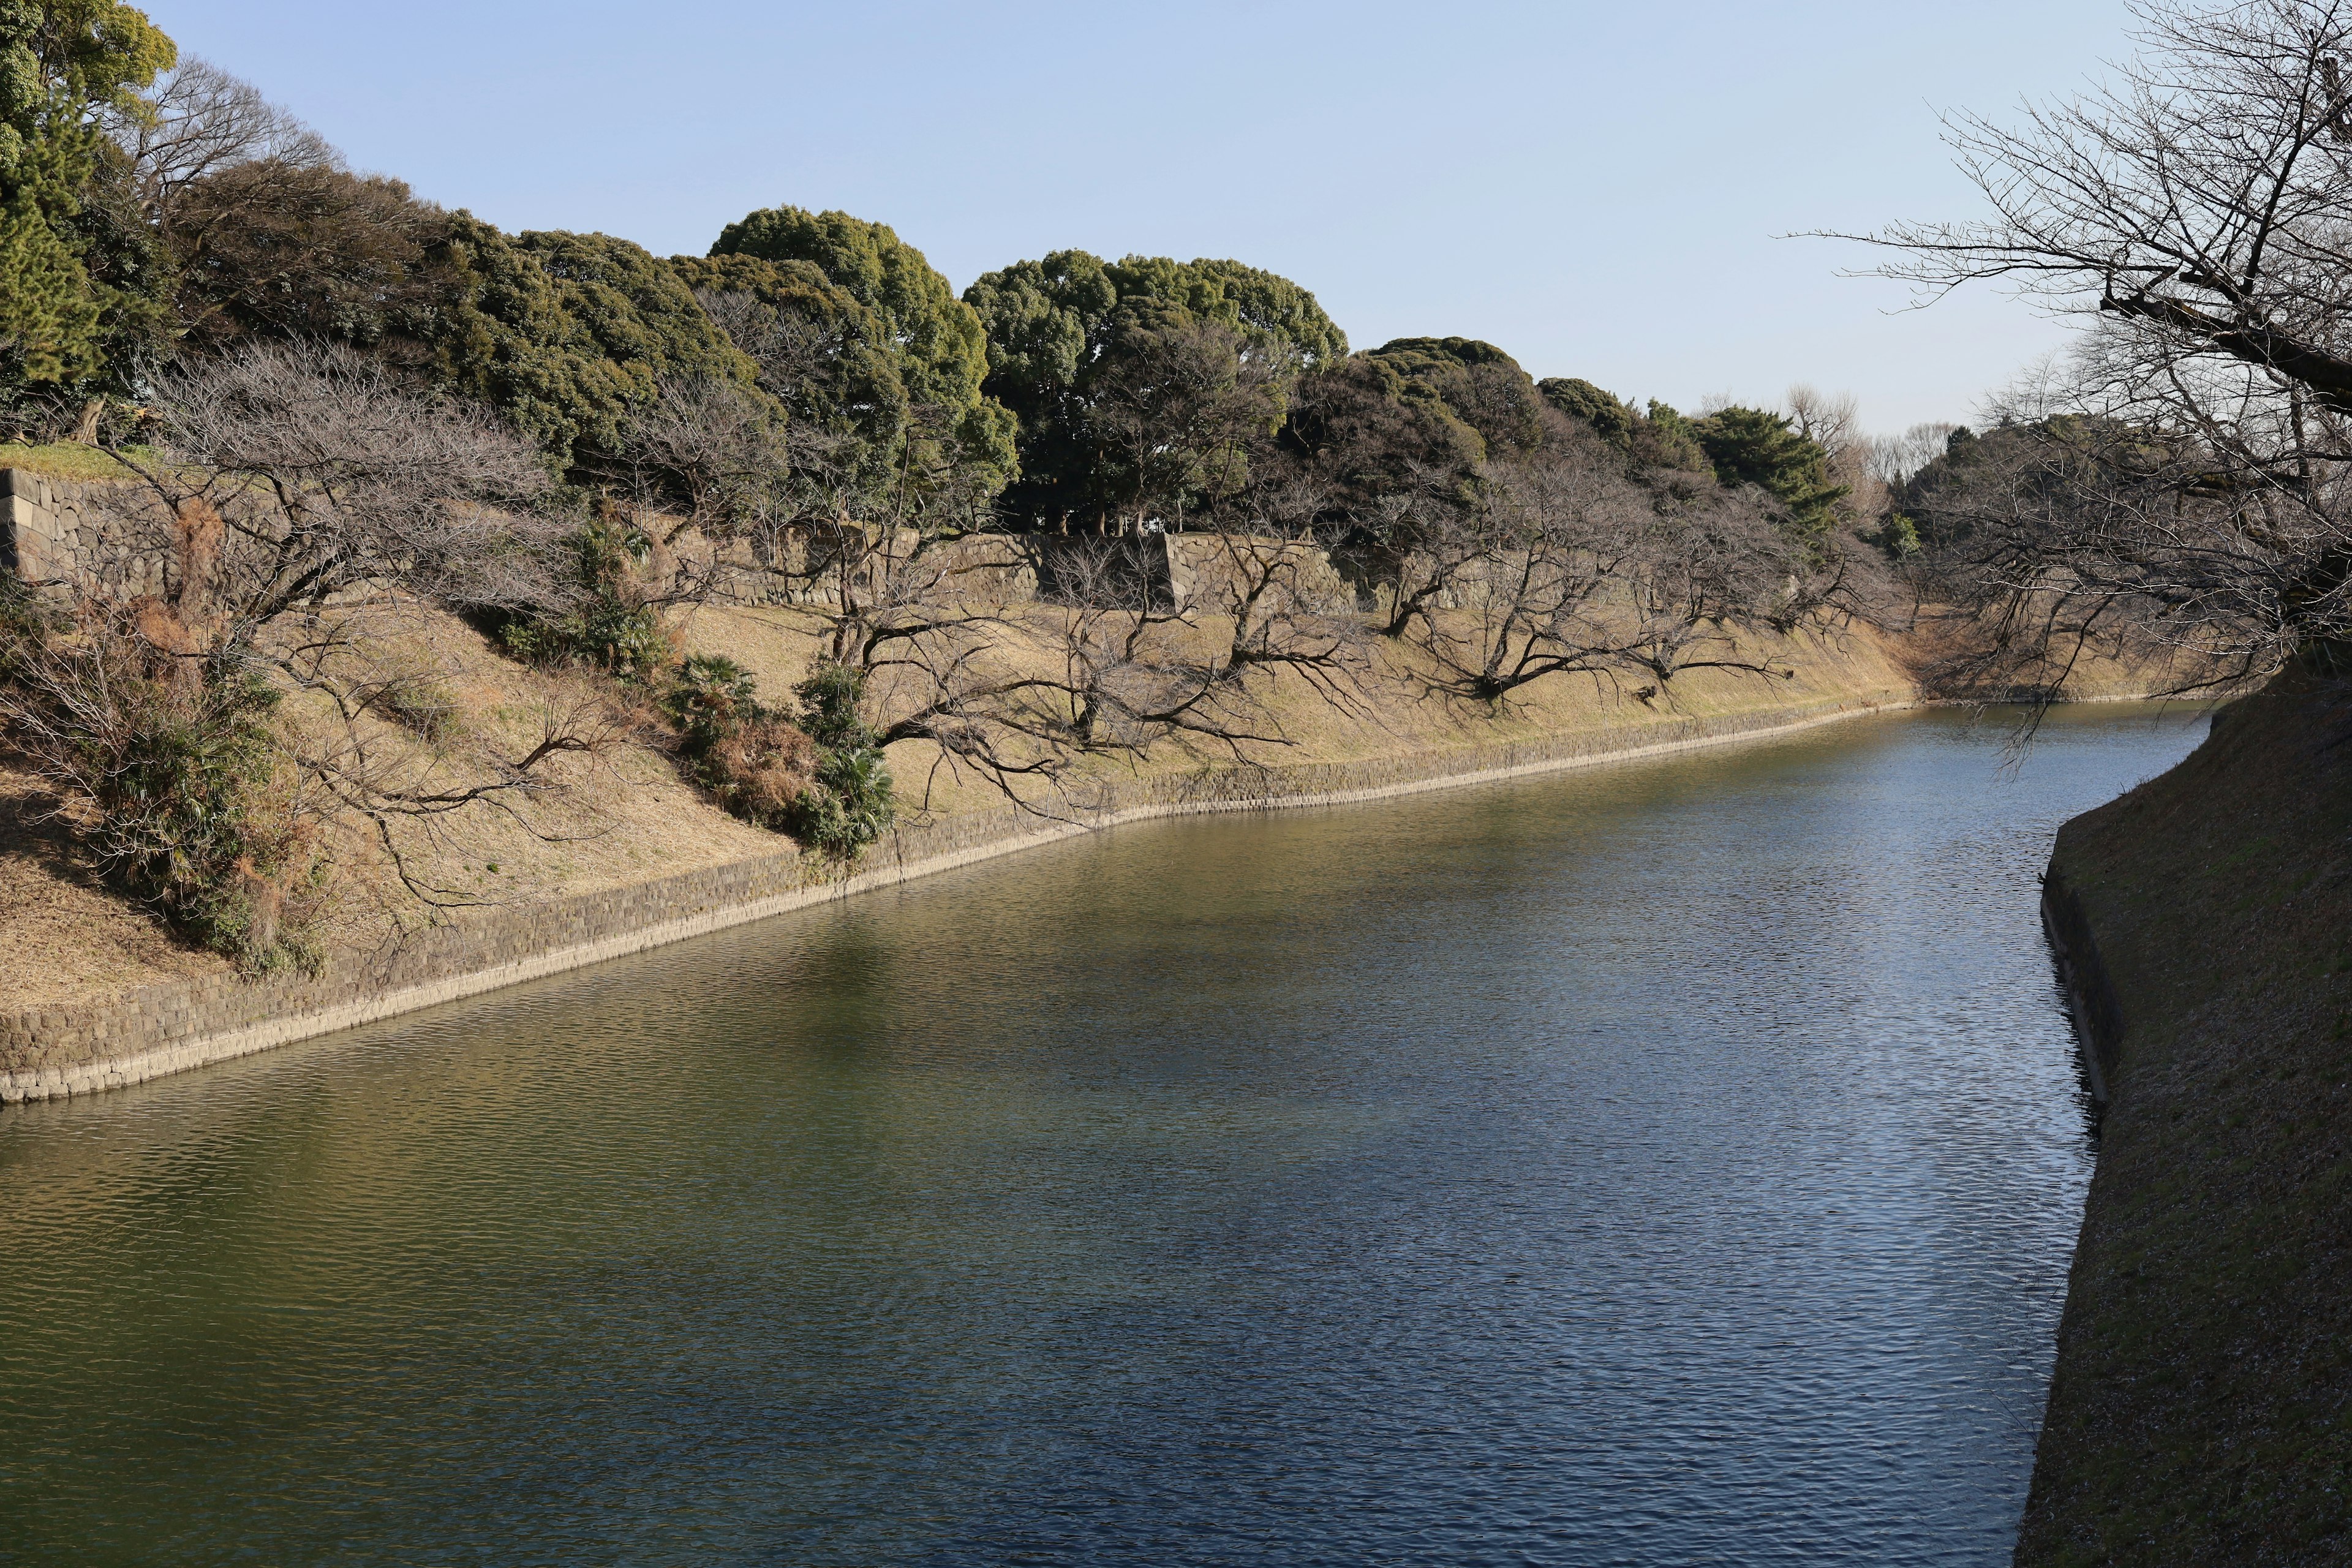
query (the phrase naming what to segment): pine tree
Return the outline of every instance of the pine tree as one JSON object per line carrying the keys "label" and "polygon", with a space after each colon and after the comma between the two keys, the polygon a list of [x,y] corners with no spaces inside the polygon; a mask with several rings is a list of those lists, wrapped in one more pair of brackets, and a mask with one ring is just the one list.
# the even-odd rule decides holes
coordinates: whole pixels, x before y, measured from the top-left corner
{"label": "pine tree", "polygon": [[[94,274],[91,262],[119,247],[105,244],[110,207],[102,186],[127,174],[123,156],[98,122],[108,110],[137,112],[137,95],[176,59],[175,46],[142,12],[110,0],[0,0],[0,396],[30,384],[68,384],[92,376],[105,365],[110,338],[127,324],[145,322],[154,312],[111,280]],[[139,250],[144,237],[125,236],[128,249]]]}

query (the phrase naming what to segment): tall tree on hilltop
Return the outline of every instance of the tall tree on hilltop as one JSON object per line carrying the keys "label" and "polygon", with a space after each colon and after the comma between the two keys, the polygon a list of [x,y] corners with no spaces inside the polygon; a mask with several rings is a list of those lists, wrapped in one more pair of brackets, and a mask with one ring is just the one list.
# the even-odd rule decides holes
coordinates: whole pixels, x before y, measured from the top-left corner
{"label": "tall tree on hilltop", "polygon": [[450,383],[508,411],[520,428],[551,451],[579,456],[619,453],[626,444],[628,413],[646,402],[663,379],[698,373],[750,384],[756,373],[701,310],[684,283],[667,265],[630,241],[596,234],[528,232],[510,238],[480,221],[458,214],[450,247],[467,277],[451,321],[436,342]]}
{"label": "tall tree on hilltop", "polygon": [[[901,240],[889,226],[835,211],[817,214],[789,205],[757,211],[725,227],[709,252],[713,258],[740,256],[778,263],[807,263],[883,323],[908,404],[924,411],[963,475],[983,474],[985,489],[998,489],[1015,468],[1014,419],[982,389],[988,371],[987,336],[979,318],[916,248]],[[919,459],[917,468],[938,466]]]}
{"label": "tall tree on hilltop", "polygon": [[1801,541],[1824,541],[1835,522],[1835,506],[1848,492],[1830,476],[1826,453],[1820,445],[1798,432],[1788,416],[1735,405],[1689,423],[1689,431],[1712,464],[1719,482],[1730,487],[1751,483],[1771,495],[1786,508],[1791,533]]}
{"label": "tall tree on hilltop", "polygon": [[1625,454],[1630,467],[1637,473],[1661,469],[1708,472],[1712,466],[1685,421],[1664,405],[1653,405],[1655,414],[1647,415],[1589,381],[1577,378],[1548,378],[1538,384],[1541,395],[1555,409],[1592,428],[1603,440]]}
{"label": "tall tree on hilltop", "polygon": [[1530,377],[1507,353],[1484,341],[1458,337],[1395,339],[1363,356],[1392,370],[1400,379],[1400,397],[1467,430],[1477,458],[1499,460],[1531,451],[1543,443],[1542,398]]}
{"label": "tall tree on hilltop", "polygon": [[792,423],[791,467],[808,505],[836,514],[854,510],[898,473],[913,408],[894,333],[882,318],[807,260],[773,261],[742,253],[704,258],[673,258],[669,263],[709,314],[756,366],[760,386],[781,403]]}
{"label": "tall tree on hilltop", "polygon": [[242,336],[309,337],[342,342],[413,363],[420,357],[407,335],[421,331],[446,283],[425,262],[450,237],[449,215],[415,199],[404,183],[380,176],[357,176],[334,166],[265,159],[241,163],[191,182],[161,205],[161,236],[171,256],[173,303],[187,346],[210,353]]}
{"label": "tall tree on hilltop", "polygon": [[126,159],[104,129],[107,115],[136,107],[138,93],[175,59],[175,47],[142,12],[111,0],[6,0],[0,4],[0,391],[60,386],[94,378],[106,368],[110,346],[150,337],[160,321],[150,243],[129,193]]}
{"label": "tall tree on hilltop", "polygon": [[[987,327],[990,364],[988,386],[1020,419],[1022,478],[1003,497],[1003,511],[1016,528],[1101,528],[1124,511],[1141,481],[1134,458],[1134,394],[1160,370],[1182,364],[1192,380],[1208,374],[1199,353],[1213,339],[1229,362],[1212,380],[1261,389],[1271,425],[1279,425],[1291,384],[1299,374],[1346,357],[1346,339],[1308,292],[1288,279],[1234,261],[1133,257],[1110,264],[1085,251],[1069,250],[982,275],[963,296]],[[1104,398],[1115,390],[1120,405],[1115,415]]]}

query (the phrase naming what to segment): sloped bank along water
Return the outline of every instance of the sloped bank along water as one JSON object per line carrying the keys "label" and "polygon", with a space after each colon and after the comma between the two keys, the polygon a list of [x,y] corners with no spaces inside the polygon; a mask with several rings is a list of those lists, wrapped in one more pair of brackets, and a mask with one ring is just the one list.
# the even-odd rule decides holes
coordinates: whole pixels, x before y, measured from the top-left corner
{"label": "sloped bank along water", "polygon": [[2352,719],[2339,667],[2326,654],[2218,714],[2210,738],[2178,767],[2064,826],[2050,867],[2047,906],[2110,1097],[2060,1342],[2055,1381],[2019,1552],[2021,1564],[2304,1564],[2352,1560]]}
{"label": "sloped bank along water", "polygon": [[2002,727],[1944,711],[1862,719],[1749,745],[1326,811],[1141,824],[112,1094],[14,1107],[0,1121],[0,1562],[1670,1563],[2004,1563],[2025,1493],[2093,1135],[2032,908],[2051,832],[2188,750],[2192,723],[2107,706],[2062,712],[2019,768],[2005,766]]}

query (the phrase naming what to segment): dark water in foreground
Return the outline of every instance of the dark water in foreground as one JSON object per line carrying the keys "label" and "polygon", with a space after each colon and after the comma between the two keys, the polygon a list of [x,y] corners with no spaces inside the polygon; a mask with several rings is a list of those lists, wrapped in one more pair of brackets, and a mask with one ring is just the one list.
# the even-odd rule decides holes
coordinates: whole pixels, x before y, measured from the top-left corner
{"label": "dark water in foreground", "polygon": [[2035,878],[2055,823],[2170,763],[2202,727],[2103,708],[2059,716],[2018,771],[2002,771],[2001,730],[1944,714],[1860,721],[1769,744],[1331,811],[1144,826],[114,1096],[0,1114],[0,1563],[2003,1563],[2023,1494],[2092,1143],[2034,914]]}

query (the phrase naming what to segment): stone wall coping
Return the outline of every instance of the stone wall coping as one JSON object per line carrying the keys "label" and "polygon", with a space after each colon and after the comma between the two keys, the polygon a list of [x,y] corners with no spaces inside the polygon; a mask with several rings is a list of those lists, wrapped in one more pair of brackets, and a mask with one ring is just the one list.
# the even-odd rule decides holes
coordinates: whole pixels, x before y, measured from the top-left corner
{"label": "stone wall coping", "polygon": [[0,1015],[0,1103],[46,1100],[118,1088],[415,1011],[1063,839],[1147,819],[1221,812],[1282,809],[1367,801],[1781,735],[1848,718],[1919,706],[1916,694],[1889,689],[1746,714],[1661,721],[1636,728],[1564,732],[1523,741],[1338,763],[1207,770],[1108,786],[1100,804],[1058,820],[1010,805],[897,831],[863,870],[835,878],[799,852],[780,853],[550,901],[503,908],[477,921],[427,928],[379,948],[336,952],[320,979],[212,976],[139,986],[113,997]]}

